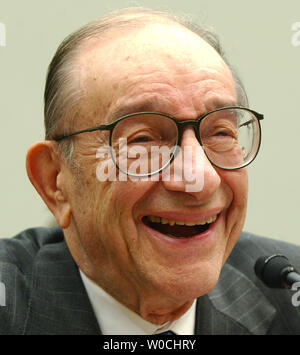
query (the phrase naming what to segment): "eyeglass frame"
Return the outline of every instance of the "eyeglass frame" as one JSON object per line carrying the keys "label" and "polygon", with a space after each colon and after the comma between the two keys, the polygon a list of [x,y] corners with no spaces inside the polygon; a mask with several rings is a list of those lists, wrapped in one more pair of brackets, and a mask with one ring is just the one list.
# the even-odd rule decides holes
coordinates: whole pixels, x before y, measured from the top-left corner
{"label": "eyeglass frame", "polygon": [[[132,175],[141,177],[153,175],[161,171],[171,164],[177,153],[176,148],[169,161],[161,168],[157,171],[145,174],[131,174],[122,170],[118,165],[113,156],[112,149],[112,134],[114,129],[119,122],[132,116],[148,114],[153,114],[166,117],[172,120],[176,124],[177,130],[177,138],[175,147],[180,146],[185,126],[192,126],[194,129],[195,135],[201,147],[203,147],[200,135],[200,125],[202,120],[209,115],[216,112],[233,109],[238,109],[247,111],[253,114],[257,121],[259,132],[259,140],[256,152],[252,159],[248,162],[236,168],[226,168],[220,167],[212,161],[207,155],[205,148],[203,149],[206,156],[212,165],[220,169],[230,171],[237,170],[245,167],[254,161],[260,149],[262,132],[261,129],[260,121],[264,119],[264,115],[246,107],[238,106],[226,106],[208,112],[193,120],[179,120],[170,115],[159,112],[153,112],[149,111],[131,113],[123,116],[110,123],[97,126],[77,131],[67,134],[59,135],[52,138],[52,140],[57,141],[79,134],[89,132],[93,132],[99,130],[106,130],[110,132],[109,143],[112,158],[117,168],[127,175]],[[239,126],[240,127],[249,123],[248,121]]]}

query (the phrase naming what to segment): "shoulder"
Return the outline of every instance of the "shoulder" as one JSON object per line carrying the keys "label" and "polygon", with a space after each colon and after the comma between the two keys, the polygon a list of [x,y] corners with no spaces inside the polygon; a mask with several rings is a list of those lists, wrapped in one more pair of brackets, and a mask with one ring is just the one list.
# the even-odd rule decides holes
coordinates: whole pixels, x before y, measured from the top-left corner
{"label": "shoulder", "polygon": [[0,334],[21,334],[23,325],[24,325],[30,297],[30,290],[32,282],[32,272],[37,256],[41,251],[50,244],[56,244],[63,241],[63,231],[59,228],[42,228],[36,228],[28,229],[11,238],[0,238],[0,281],[1,285],[0,302]]}
{"label": "shoulder", "polygon": [[25,230],[13,237],[9,238],[0,238],[0,265],[4,263],[12,264],[19,269],[19,271],[25,274],[30,272],[32,262],[40,249],[49,244],[55,243],[59,242],[63,240],[63,234],[62,230],[58,227],[52,228],[48,228],[41,227],[37,228],[33,228]]}
{"label": "shoulder", "polygon": [[[231,254],[227,261],[229,265],[250,280],[249,289],[257,288],[277,312],[268,330],[268,334],[300,334],[299,322],[300,312],[300,308],[294,306],[292,302],[292,298],[294,294],[293,290],[269,288],[255,275],[254,267],[258,258],[262,256],[270,256],[276,254],[281,254],[287,257],[296,270],[300,271],[300,246],[290,243],[270,238],[263,237],[248,233],[242,233]],[[260,319],[260,315],[258,315],[257,319]]]}
{"label": "shoulder", "polygon": [[247,232],[243,232],[240,237],[233,250],[228,260],[229,263],[236,264],[236,263],[243,266],[247,265],[249,268],[249,264],[254,265],[257,259],[262,256],[268,256],[276,254],[282,254],[286,256],[289,260],[295,267],[295,268],[300,270],[300,245],[293,244],[288,242],[260,236]]}

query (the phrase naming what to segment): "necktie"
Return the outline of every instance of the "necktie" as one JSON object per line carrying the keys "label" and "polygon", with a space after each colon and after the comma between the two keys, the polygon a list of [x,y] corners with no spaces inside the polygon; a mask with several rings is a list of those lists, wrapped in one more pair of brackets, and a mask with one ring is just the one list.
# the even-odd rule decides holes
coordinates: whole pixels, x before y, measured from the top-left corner
{"label": "necktie", "polygon": [[157,335],[176,335],[173,331],[169,330],[161,333],[154,334]]}

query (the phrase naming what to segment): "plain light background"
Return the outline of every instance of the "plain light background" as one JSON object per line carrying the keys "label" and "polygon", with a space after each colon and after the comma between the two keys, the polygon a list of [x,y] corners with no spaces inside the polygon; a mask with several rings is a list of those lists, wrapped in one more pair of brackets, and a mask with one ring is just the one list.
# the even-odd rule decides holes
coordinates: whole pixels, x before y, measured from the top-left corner
{"label": "plain light background", "polygon": [[36,141],[43,139],[43,93],[47,67],[57,47],[66,36],[84,24],[115,9],[131,6],[142,6],[191,14],[201,22],[214,28],[220,36],[228,58],[237,69],[246,87],[250,102],[250,107],[265,115],[265,119],[262,123],[263,137],[260,154],[249,168],[249,200],[247,221],[244,229],[262,235],[300,244],[300,232],[298,224],[300,217],[300,156],[300,111],[299,107],[300,51],[300,33],[292,29],[293,24],[300,22],[300,0],[283,1],[193,0],[151,0],[130,1],[112,0],[108,1],[94,0],[77,1],[71,0],[33,1],[0,0],[0,23],[4,23],[6,30],[6,46],[0,46],[0,148],[1,164],[0,187],[0,237],[10,237],[26,228],[37,226],[46,226],[53,223],[53,219],[46,206],[28,180],[25,168],[25,158],[28,147]]}

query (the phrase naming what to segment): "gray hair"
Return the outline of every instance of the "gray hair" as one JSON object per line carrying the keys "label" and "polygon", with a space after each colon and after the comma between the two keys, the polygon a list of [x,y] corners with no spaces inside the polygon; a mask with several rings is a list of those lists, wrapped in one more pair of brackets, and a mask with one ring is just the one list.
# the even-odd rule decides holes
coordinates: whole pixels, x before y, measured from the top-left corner
{"label": "gray hair", "polygon": [[[178,16],[168,12],[151,10],[153,9],[137,8],[130,8],[115,11],[88,24],[76,31],[66,38],[59,46],[49,66],[47,74],[44,96],[44,111],[45,139],[52,139],[56,135],[58,130],[64,130],[60,134],[64,133],[72,127],[75,117],[79,116],[80,108],[80,103],[83,98],[83,93],[81,92],[80,85],[76,85],[76,72],[78,68],[76,64],[80,50],[89,39],[100,38],[108,30],[119,27],[132,27],[144,26],[145,22],[162,21],[167,21],[179,24],[190,30],[198,35],[214,48],[220,55],[230,69],[234,78],[237,97],[237,103],[242,106],[248,107],[248,100],[244,87],[237,73],[229,63],[221,46],[217,35],[210,29],[205,28],[193,21],[187,16]],[[60,149],[68,162],[72,162],[73,146],[73,139],[72,138],[59,141]]]}

